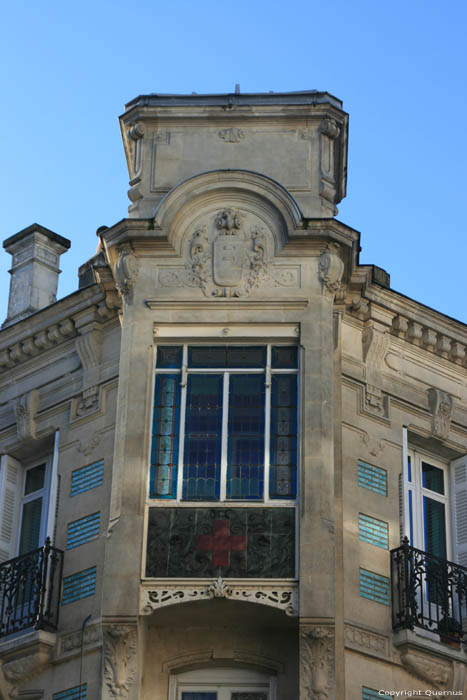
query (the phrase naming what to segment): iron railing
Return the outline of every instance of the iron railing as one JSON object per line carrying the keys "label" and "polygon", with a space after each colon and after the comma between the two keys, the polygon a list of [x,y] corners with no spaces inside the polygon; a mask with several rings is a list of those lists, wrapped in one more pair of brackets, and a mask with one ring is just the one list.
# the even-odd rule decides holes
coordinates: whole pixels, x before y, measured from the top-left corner
{"label": "iron railing", "polygon": [[401,546],[391,551],[392,618],[394,630],[420,628],[438,634],[442,641],[447,640],[457,642],[465,640],[467,632],[467,568],[438,557],[410,546],[407,536]]}
{"label": "iron railing", "polygon": [[58,622],[60,589],[62,576],[63,560],[63,551],[52,546],[48,537],[45,546],[0,564],[0,637],[28,628],[42,629],[52,631],[56,630]]}

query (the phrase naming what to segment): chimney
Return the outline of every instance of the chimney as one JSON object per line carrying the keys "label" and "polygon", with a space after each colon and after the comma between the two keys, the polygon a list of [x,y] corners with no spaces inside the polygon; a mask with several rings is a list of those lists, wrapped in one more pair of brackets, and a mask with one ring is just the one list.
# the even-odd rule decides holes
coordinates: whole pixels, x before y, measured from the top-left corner
{"label": "chimney", "polygon": [[3,241],[3,248],[12,255],[12,266],[9,271],[11,275],[8,309],[8,315],[2,327],[10,325],[48,306],[56,301],[59,270],[59,257],[70,248],[71,241],[38,224],[33,224]]}

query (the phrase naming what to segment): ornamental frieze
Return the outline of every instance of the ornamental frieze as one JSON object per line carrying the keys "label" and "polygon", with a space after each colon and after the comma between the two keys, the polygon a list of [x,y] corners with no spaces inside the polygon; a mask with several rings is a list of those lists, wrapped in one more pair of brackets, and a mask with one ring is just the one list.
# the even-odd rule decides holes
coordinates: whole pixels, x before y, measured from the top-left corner
{"label": "ornamental frieze", "polygon": [[233,601],[265,605],[279,609],[289,616],[298,616],[298,584],[287,582],[270,582],[260,581],[252,582],[227,580],[220,578],[193,582],[186,581],[162,582],[147,582],[142,586],[140,596],[140,614],[147,615],[160,608],[180,603],[214,600],[216,598],[222,598]]}

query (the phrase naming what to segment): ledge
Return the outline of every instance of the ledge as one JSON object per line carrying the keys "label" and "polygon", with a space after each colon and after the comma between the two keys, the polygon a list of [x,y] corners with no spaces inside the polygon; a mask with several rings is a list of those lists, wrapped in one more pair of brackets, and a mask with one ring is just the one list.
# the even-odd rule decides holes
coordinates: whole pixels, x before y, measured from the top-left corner
{"label": "ledge", "polygon": [[37,646],[52,649],[56,644],[56,634],[41,630],[27,630],[10,635],[2,641],[0,641],[0,658],[4,661],[12,657],[22,656],[22,652],[27,650],[28,653],[33,650],[31,648]]}
{"label": "ledge", "polygon": [[401,630],[393,634],[393,643],[395,647],[401,647],[405,646],[414,648],[420,651],[423,651],[450,659],[458,661],[465,664],[467,661],[467,654],[461,649],[457,650],[430,637],[422,635],[410,630]]}

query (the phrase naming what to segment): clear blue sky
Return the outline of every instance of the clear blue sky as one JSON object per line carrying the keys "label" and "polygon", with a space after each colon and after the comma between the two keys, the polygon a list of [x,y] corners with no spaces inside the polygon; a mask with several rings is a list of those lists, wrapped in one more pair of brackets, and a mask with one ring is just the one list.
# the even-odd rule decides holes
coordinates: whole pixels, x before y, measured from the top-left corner
{"label": "clear blue sky", "polygon": [[[127,215],[127,174],[117,118],[126,102],[139,94],[154,92],[231,92],[239,82],[242,92],[324,89],[342,99],[350,117],[348,192],[337,218],[362,232],[362,262],[378,264],[391,274],[391,287],[460,320],[467,321],[467,227],[465,214],[467,149],[465,132],[467,3],[463,0],[390,0],[343,0],[195,1],[101,0],[75,2],[18,0],[3,4],[0,49],[2,107],[0,114],[2,216],[1,241],[35,221],[72,240],[72,249],[63,256],[59,297],[77,288],[77,267],[95,252],[97,227],[112,224]],[[0,323],[6,317],[10,257],[1,249]]]}

